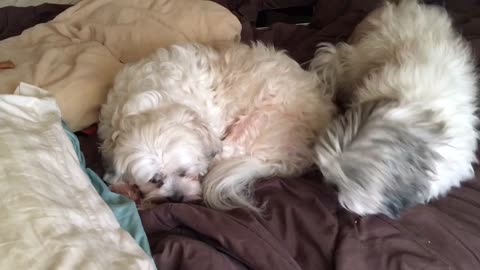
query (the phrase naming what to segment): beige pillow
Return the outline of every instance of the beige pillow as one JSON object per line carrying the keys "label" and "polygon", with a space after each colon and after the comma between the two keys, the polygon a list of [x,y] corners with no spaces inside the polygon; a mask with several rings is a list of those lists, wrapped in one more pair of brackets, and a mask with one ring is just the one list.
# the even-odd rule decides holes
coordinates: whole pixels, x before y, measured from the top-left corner
{"label": "beige pillow", "polygon": [[106,96],[116,74],[123,64],[144,57],[159,47],[164,47],[178,42],[193,41],[204,42],[240,40],[241,25],[237,18],[226,9],[214,2],[198,0],[84,0],[68,9],[52,21],[45,24],[41,24],[25,31],[21,35],[0,42],[0,61],[11,60],[16,64],[16,69],[0,70],[0,93],[12,93],[21,81],[41,87],[52,93],[56,99],[64,119],[72,130],[77,131],[96,122],[101,104],[105,101]]}

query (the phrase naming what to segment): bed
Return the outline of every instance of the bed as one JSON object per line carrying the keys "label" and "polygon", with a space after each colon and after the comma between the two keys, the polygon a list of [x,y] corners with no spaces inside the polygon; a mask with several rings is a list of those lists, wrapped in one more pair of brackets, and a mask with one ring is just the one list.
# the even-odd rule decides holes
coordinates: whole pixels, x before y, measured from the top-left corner
{"label": "bed", "polygon": [[[180,203],[166,203],[139,213],[149,242],[151,252],[158,269],[261,269],[316,270],[424,269],[467,270],[480,269],[480,170],[476,167],[477,177],[450,192],[448,196],[425,205],[416,207],[405,212],[398,221],[382,216],[358,217],[342,209],[338,204],[334,190],[323,183],[320,173],[314,172],[297,179],[267,179],[259,182],[255,188],[255,198],[261,202],[269,201],[263,217],[241,210],[221,212],[206,208],[201,205]],[[286,50],[299,64],[306,65],[312,57],[317,42],[338,42],[346,39],[360,20],[378,4],[378,0],[310,0],[215,0],[227,8],[238,18],[242,25],[241,39],[245,42],[260,40]],[[12,36],[33,25],[50,20],[70,5],[44,4],[36,7],[0,8],[0,35],[2,39]],[[452,16],[458,29],[471,43],[478,58],[480,54],[480,2],[472,0],[452,0],[448,1],[425,1],[432,4],[445,6]],[[89,129],[77,133],[87,166],[100,175],[104,173],[97,149],[98,143],[94,130]]]}

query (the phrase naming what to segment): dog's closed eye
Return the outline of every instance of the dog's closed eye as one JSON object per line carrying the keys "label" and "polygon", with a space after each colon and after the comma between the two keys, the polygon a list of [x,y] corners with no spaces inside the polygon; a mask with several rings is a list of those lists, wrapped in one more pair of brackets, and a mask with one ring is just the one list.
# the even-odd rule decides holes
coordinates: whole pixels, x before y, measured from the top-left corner
{"label": "dog's closed eye", "polygon": [[159,188],[160,187],[163,185],[165,177],[163,174],[158,174],[158,173],[154,175],[154,177],[149,180],[149,184],[150,183],[156,184]]}
{"label": "dog's closed eye", "polygon": [[185,177],[187,175],[187,171],[183,169],[182,169],[178,171],[177,170],[177,175],[180,177]]}

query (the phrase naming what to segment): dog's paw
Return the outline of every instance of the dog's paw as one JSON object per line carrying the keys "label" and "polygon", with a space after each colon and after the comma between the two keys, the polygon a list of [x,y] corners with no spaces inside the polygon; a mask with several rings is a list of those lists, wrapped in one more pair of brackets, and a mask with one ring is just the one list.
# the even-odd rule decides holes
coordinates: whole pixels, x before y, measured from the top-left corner
{"label": "dog's paw", "polygon": [[321,42],[316,45],[317,49],[315,53],[315,55],[319,54],[320,53],[326,53],[324,52],[331,53],[335,53],[336,49],[335,45],[331,43],[327,42]]}
{"label": "dog's paw", "polygon": [[316,46],[318,47],[313,58],[310,63],[308,69],[312,72],[319,78],[320,84],[326,95],[333,96],[336,90],[337,82],[340,78],[340,75],[342,71],[342,68],[340,64],[340,59],[337,47],[332,44],[328,43],[320,43]]}
{"label": "dog's paw", "polygon": [[322,69],[326,68],[330,65],[332,65],[335,63],[337,51],[336,46],[330,43],[319,43],[315,52],[314,57],[310,63],[309,69],[314,72],[321,73]]}

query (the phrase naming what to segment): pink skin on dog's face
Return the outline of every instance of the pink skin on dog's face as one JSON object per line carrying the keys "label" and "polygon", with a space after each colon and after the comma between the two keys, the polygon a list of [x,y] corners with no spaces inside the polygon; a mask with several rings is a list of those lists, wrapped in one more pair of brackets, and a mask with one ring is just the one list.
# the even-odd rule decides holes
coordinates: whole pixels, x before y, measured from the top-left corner
{"label": "pink skin on dog's face", "polygon": [[197,200],[201,199],[201,184],[198,179],[199,179],[198,175],[192,176],[185,175],[187,176],[170,176],[164,177],[160,179],[152,180],[148,183],[139,185],[140,190],[144,196],[144,201],[159,201],[182,202],[188,202]]}
{"label": "pink skin on dog's face", "polygon": [[[165,192],[169,192],[167,187],[163,187],[163,181],[167,181],[166,180],[151,182],[138,186],[135,184],[131,184],[123,182],[110,185],[110,191],[123,195],[132,200],[139,206],[155,204],[166,202],[191,202],[201,200],[201,196],[199,195],[200,187],[199,176],[193,177],[183,177],[180,179],[175,179],[175,185],[177,186],[181,185],[182,193],[177,193],[177,197],[173,196],[165,196]],[[166,191],[162,189],[167,189]]]}
{"label": "pink skin on dog's face", "polygon": [[125,183],[116,183],[118,184],[113,184],[109,186],[110,190],[113,192],[123,195],[132,200],[136,202],[137,204],[141,202],[142,196],[141,192],[136,185],[132,185]]}

